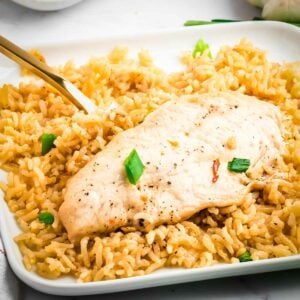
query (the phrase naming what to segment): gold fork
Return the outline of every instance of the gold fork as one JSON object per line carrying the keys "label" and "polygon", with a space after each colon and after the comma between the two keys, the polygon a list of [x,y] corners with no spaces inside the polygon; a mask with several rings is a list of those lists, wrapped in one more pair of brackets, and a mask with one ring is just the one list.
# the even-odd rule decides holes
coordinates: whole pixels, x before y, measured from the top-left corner
{"label": "gold fork", "polygon": [[24,50],[0,35],[0,52],[20,65],[25,67],[44,80],[53,87],[61,94],[67,98],[71,102],[80,109],[83,109],[86,113],[90,113],[96,110],[96,105],[78,89],[71,83],[58,74],[48,66],[40,61],[30,54]]}

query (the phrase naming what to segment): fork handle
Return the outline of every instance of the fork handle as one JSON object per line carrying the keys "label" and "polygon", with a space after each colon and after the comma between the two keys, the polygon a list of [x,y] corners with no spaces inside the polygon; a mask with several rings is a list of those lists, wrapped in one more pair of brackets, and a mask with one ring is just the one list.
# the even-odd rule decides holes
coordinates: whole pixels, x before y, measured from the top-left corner
{"label": "fork handle", "polygon": [[74,86],[67,81],[48,66],[44,63],[41,62],[33,56],[24,50],[0,35],[0,52],[20,65],[28,69],[35,74],[41,78],[52,86],[59,92],[80,109],[82,109],[88,113],[94,111],[96,107],[89,99],[85,96]]}

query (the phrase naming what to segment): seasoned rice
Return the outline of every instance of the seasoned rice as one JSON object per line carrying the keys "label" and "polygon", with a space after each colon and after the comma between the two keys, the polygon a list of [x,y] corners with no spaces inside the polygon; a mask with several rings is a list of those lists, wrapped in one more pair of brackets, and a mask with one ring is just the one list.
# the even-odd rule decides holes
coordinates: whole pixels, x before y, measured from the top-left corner
{"label": "seasoned rice", "polygon": [[[8,172],[7,183],[1,183],[0,187],[4,192],[4,198],[23,232],[15,238],[23,257],[26,270],[35,271],[43,277],[56,278],[69,274],[83,282],[112,279],[146,274],[165,266],[190,268],[208,266],[221,262],[239,263],[238,257],[248,250],[254,260],[299,254],[300,248],[300,63],[281,64],[269,62],[264,51],[255,47],[248,41],[244,40],[234,47],[223,47],[212,61],[207,55],[192,57],[190,52],[182,55],[183,71],[167,74],[154,65],[147,51],[141,50],[136,60],[128,59],[126,48],[116,48],[107,57],[93,58],[85,65],[77,68],[71,61],[58,68],[59,72],[79,88],[99,106],[99,111],[87,116],[64,99],[46,84],[22,83],[17,87],[4,84],[0,90],[0,167]],[[145,116],[165,102],[178,95],[213,92],[216,91],[236,91],[268,101],[280,107],[285,116],[285,138],[287,149],[277,171],[265,169],[273,178],[266,183],[257,184],[241,205],[234,205],[222,208],[212,207],[202,211],[189,220],[173,225],[160,226],[147,233],[140,232],[128,227],[112,233],[95,237],[84,237],[77,246],[71,244],[57,214],[63,199],[63,193],[67,180],[88,162],[94,154],[102,150],[112,137],[122,131],[135,126],[144,120]],[[42,157],[40,137],[43,133],[53,133],[57,135],[54,149]],[[40,211],[48,211],[54,215],[56,221],[50,226],[42,223],[37,219]],[[108,111],[113,104],[116,108]],[[34,52],[42,60],[40,53]]]}

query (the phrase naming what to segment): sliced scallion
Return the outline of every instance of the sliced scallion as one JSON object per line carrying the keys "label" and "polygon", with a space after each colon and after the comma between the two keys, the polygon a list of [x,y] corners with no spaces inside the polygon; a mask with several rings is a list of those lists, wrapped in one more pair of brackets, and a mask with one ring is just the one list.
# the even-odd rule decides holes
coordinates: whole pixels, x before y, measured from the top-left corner
{"label": "sliced scallion", "polygon": [[142,162],[136,150],[134,148],[124,162],[125,170],[127,177],[130,183],[135,185],[136,184],[143,173],[145,167]]}
{"label": "sliced scallion", "polygon": [[48,153],[51,149],[55,147],[54,142],[57,137],[55,134],[49,133],[44,133],[43,135],[42,133],[41,139],[42,143],[42,147],[41,151],[42,155],[44,155]]}
{"label": "sliced scallion", "polygon": [[195,58],[199,52],[200,56],[201,55],[207,50],[208,50],[208,54],[209,58],[212,58],[212,55],[209,49],[209,45],[208,44],[203,41],[205,40],[199,39],[196,44],[194,48],[194,50],[192,54],[192,56]]}
{"label": "sliced scallion", "polygon": [[249,251],[245,251],[243,254],[238,257],[241,263],[242,262],[247,262],[252,261],[252,259],[251,255]]}
{"label": "sliced scallion", "polygon": [[53,224],[54,220],[54,216],[50,213],[48,212],[45,212],[41,213],[38,217],[39,221],[42,223],[47,224],[45,225],[49,225]]}
{"label": "sliced scallion", "polygon": [[228,163],[228,170],[234,172],[242,173],[247,171],[250,165],[250,161],[249,159],[237,158],[233,158],[233,160],[229,162]]}

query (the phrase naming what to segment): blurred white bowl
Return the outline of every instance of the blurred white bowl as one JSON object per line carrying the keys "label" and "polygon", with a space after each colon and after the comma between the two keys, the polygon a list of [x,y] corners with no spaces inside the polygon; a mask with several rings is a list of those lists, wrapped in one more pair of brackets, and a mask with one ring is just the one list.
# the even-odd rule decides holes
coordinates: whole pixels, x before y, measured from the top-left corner
{"label": "blurred white bowl", "polygon": [[12,0],[12,1],[21,5],[35,10],[44,11],[51,11],[63,9],[67,7],[71,6],[83,0]]}

